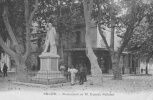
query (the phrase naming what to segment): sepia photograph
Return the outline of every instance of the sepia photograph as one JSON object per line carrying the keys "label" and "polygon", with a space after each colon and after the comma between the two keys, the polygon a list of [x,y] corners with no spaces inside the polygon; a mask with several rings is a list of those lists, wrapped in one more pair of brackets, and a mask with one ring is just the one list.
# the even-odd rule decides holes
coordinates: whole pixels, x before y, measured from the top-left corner
{"label": "sepia photograph", "polygon": [[153,0],[0,0],[0,100],[59,100],[111,100],[153,100],[153,23]]}

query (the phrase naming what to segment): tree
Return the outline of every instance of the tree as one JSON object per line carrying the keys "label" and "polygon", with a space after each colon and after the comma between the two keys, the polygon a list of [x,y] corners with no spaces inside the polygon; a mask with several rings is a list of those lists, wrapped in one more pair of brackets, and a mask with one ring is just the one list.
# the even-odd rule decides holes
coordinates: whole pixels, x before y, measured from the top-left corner
{"label": "tree", "polygon": [[[93,6],[93,0],[85,0],[83,1],[84,13],[86,28],[85,40],[86,44],[86,54],[90,61],[91,65],[92,76],[94,81],[94,83],[98,83],[95,81],[95,78],[98,78],[101,74],[102,76],[101,72],[102,74],[101,70],[97,70],[100,68],[97,61],[97,58],[93,51],[91,44],[91,35],[89,34],[93,34],[91,30],[92,20],[93,19],[91,15],[92,14]],[[103,80],[102,77],[101,75],[101,80]]]}
{"label": "tree", "polygon": [[152,31],[153,31],[152,28],[152,13],[153,15],[152,8],[152,4],[149,4],[149,6],[146,11],[146,15],[145,17],[137,28],[136,28],[132,37],[128,44],[128,48],[127,49],[132,52],[136,55],[138,55],[138,60],[139,58],[141,62],[146,62],[146,75],[148,72],[148,66],[147,68],[150,58],[152,58],[153,52],[153,46],[152,48],[153,43],[152,36],[153,38]]}
{"label": "tree", "polygon": [[[28,57],[31,52],[31,48],[30,35],[30,29],[33,18],[38,8],[38,0],[35,0],[35,4],[33,7],[32,5],[28,0],[24,0],[24,2],[18,1],[11,1],[5,0],[5,2],[3,2],[4,6],[3,16],[3,20],[6,28],[8,32],[8,34],[11,40],[12,44],[12,46],[13,48],[8,47],[4,42],[4,41],[1,34],[0,35],[0,45],[5,52],[14,60],[16,65],[18,68],[17,67],[19,74],[25,75],[23,74],[21,74],[25,71],[26,65],[27,64],[25,64]],[[26,49],[25,52],[22,52],[20,43],[19,42],[17,38],[14,29],[13,31],[13,26],[11,24],[10,18],[9,14],[13,13],[11,11],[10,13],[12,5],[11,7],[11,5],[13,2],[18,3],[13,7],[22,7],[19,5],[18,4],[23,4],[25,8],[24,9],[24,10],[21,9],[23,8],[18,9],[23,11],[24,11],[24,18],[25,18],[23,22],[25,23],[22,23],[24,27],[25,33],[24,32],[26,43],[25,41],[25,45]],[[32,12],[31,11],[30,7],[29,6],[30,4],[31,8],[34,8]]]}
{"label": "tree", "polygon": [[[118,80],[122,79],[121,70],[120,66],[119,68],[119,63],[122,52],[123,52],[131,38],[134,33],[135,28],[139,25],[143,18],[144,18],[146,9],[146,4],[138,0],[136,1],[131,0],[129,1],[123,0],[117,3],[117,4],[112,0],[111,0],[107,2],[101,2],[98,0],[97,6],[98,8],[98,25],[99,31],[109,52],[110,53],[111,61],[113,69],[113,73],[114,77],[113,78]],[[114,33],[115,33],[114,29],[119,30],[117,31],[122,31],[124,32],[120,32],[119,38],[120,36],[122,40],[121,42],[121,45],[116,52],[114,49]],[[105,35],[103,33],[102,29],[102,25],[105,25],[110,26],[111,30],[111,41],[112,39],[110,46],[109,45],[107,42]],[[122,9],[127,9],[126,12],[126,14],[122,14],[119,16],[120,12],[121,14]],[[117,14],[116,12],[117,10]],[[114,9],[116,10],[113,10]],[[108,16],[110,17],[107,17]],[[102,24],[103,23],[105,24]],[[124,30],[126,31],[123,31]]]}
{"label": "tree", "polygon": [[59,37],[58,42],[60,54],[60,55],[63,60],[63,41],[69,41],[70,39],[70,35],[74,34],[76,29],[75,28],[76,25],[81,23],[81,24],[85,21],[82,21],[83,12],[81,6],[82,8],[81,2],[75,3],[75,1],[67,0],[41,0],[40,6],[39,6],[37,14],[36,13],[37,17],[35,19],[37,20],[35,21],[41,20],[41,25],[44,20],[49,20],[55,27],[57,31]]}

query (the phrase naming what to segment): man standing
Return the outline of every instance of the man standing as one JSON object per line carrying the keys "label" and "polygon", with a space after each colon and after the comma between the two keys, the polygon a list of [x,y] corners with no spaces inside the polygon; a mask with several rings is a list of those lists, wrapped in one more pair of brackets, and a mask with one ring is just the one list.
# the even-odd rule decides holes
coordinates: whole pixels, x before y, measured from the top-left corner
{"label": "man standing", "polygon": [[79,69],[79,63],[78,65],[77,63],[75,68],[79,71],[76,73],[76,80],[80,81],[79,80],[79,72],[80,74]]}
{"label": "man standing", "polygon": [[83,65],[80,65],[79,71],[80,73],[79,72],[80,78],[79,82],[80,84],[81,86],[84,82],[85,76],[85,67],[84,69]]}
{"label": "man standing", "polygon": [[70,71],[71,67],[68,66],[68,71],[67,69],[68,75],[68,80],[72,81],[71,80],[71,75]]}
{"label": "man standing", "polygon": [[7,68],[6,63],[4,63],[3,71],[4,75],[4,77],[7,76],[7,72],[8,66]]}
{"label": "man standing", "polygon": [[84,80],[86,83],[87,79],[87,73],[88,75],[87,67],[84,65],[85,72],[85,76]]}

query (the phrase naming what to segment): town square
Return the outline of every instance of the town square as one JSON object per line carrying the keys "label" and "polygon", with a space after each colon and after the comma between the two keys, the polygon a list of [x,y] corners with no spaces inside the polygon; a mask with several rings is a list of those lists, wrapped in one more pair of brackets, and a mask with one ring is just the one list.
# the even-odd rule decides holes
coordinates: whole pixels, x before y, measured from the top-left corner
{"label": "town square", "polygon": [[117,100],[153,100],[153,30],[153,0],[0,0],[0,91],[1,99],[6,100],[26,100],[39,100],[62,99],[66,100],[71,99],[80,99]]}

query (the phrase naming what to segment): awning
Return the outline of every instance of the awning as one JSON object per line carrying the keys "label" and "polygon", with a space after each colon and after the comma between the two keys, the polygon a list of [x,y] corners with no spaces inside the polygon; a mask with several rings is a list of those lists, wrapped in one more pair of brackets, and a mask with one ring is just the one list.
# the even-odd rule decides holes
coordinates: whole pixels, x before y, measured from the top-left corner
{"label": "awning", "polygon": [[[85,51],[87,49],[85,48],[72,48],[70,49],[64,49],[65,52],[76,51]],[[103,50],[108,51],[106,48],[93,48],[93,50]]]}

